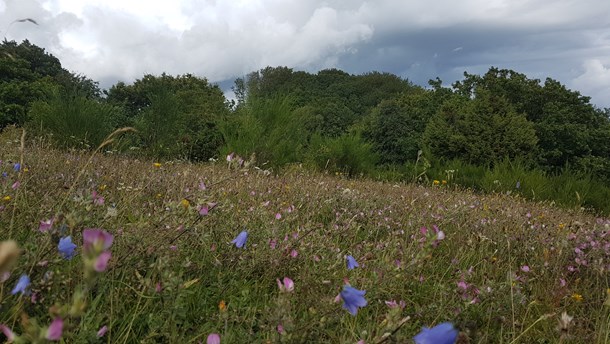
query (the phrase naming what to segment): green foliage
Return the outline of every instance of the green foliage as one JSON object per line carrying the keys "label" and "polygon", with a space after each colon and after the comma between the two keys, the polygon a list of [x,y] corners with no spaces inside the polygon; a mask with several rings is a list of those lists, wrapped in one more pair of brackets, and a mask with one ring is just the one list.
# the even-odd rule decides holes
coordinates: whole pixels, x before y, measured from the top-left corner
{"label": "green foliage", "polygon": [[486,91],[480,89],[474,101],[459,95],[444,103],[441,109],[429,122],[424,133],[424,141],[434,156],[450,159],[458,158],[470,163],[484,165],[500,161],[505,158],[530,160],[536,148],[537,139],[533,124],[522,115],[517,114],[507,102],[505,98],[495,97]]}
{"label": "green foliage", "polygon": [[97,83],[83,76],[77,76],[62,68],[59,60],[42,49],[26,40],[19,44],[13,41],[4,41],[0,45],[0,129],[11,124],[23,125],[28,119],[27,115],[33,102],[52,96],[57,87],[63,92],[70,92],[75,91],[87,97],[97,97],[100,93]]}
{"label": "green foliage", "polygon": [[172,76],[164,74],[160,76],[147,75],[130,85],[119,83],[110,88],[106,93],[108,103],[124,108],[126,114],[125,121],[119,125],[135,125],[141,132],[139,142],[149,154],[158,158],[184,158],[196,161],[204,161],[217,156],[223,141],[218,125],[229,114],[222,91],[216,85],[210,85],[206,79],[196,77],[192,75]]}
{"label": "green foliage", "polygon": [[69,93],[57,91],[47,100],[42,100],[34,102],[31,107],[30,114],[31,120],[28,124],[31,131],[36,134],[50,137],[56,146],[67,148],[96,148],[113,130],[121,114],[121,109],[86,97],[79,93]]}
{"label": "green foliage", "polygon": [[372,143],[375,151],[380,157],[380,164],[402,164],[408,161],[414,161],[417,157],[418,152],[423,148],[422,137],[426,126],[432,115],[431,111],[432,92],[422,91],[405,94],[401,98],[384,100],[372,111],[371,122],[367,127],[364,134],[368,141]]}
{"label": "green foliage", "polygon": [[280,96],[269,99],[251,99],[246,106],[242,107],[222,124],[221,128],[226,145],[224,149],[225,153],[235,152],[245,157],[255,154],[258,162],[269,163],[273,166],[279,167],[289,163],[300,162],[312,131],[316,124],[316,119],[310,108],[300,108],[293,111],[290,98]]}
{"label": "green foliage", "polygon": [[356,133],[347,133],[335,138],[325,137],[317,134],[312,137],[309,149],[307,153],[306,162],[321,170],[327,170],[333,172],[344,173],[349,176],[356,176],[367,175],[373,172],[378,158],[374,152],[371,145],[367,143]]}

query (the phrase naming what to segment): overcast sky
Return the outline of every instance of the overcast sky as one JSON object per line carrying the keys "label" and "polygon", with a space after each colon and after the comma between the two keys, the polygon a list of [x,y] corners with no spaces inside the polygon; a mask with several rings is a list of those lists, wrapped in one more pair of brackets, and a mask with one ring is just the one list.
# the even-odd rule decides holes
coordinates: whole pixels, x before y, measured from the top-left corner
{"label": "overcast sky", "polygon": [[[512,69],[538,79],[551,77],[588,96],[600,107],[610,107],[610,0],[335,0],[77,0],[0,0],[0,36],[19,41],[26,38],[58,57],[65,68],[97,80],[104,89],[119,81],[132,82],[146,73],[195,74],[226,86],[235,78],[267,66],[284,66],[311,72],[333,67],[355,74],[376,70],[394,73],[421,85],[438,76],[447,84],[461,79],[463,71],[482,74],[492,66]],[[27,22],[10,24],[14,19],[31,18],[39,22],[38,26]]]}

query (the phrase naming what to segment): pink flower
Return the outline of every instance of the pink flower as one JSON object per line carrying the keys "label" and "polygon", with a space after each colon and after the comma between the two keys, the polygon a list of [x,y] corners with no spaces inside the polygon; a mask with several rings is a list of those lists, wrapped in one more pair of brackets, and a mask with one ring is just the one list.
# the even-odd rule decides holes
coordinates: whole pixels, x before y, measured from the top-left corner
{"label": "pink flower", "polygon": [[207,337],[207,339],[206,343],[209,344],[220,344],[220,338],[219,334],[213,333]]}
{"label": "pink flower", "polygon": [[83,231],[84,249],[87,252],[91,252],[92,249],[107,250],[112,245],[113,241],[113,235],[105,231],[98,229],[86,229]]}
{"label": "pink flower", "polygon": [[39,226],[39,231],[41,232],[45,232],[49,231],[52,227],[54,221],[53,219],[50,219],[46,220],[41,220]]}
{"label": "pink flower", "polygon": [[199,184],[199,189],[202,190],[206,190],[207,187],[206,186],[204,182],[202,180]]}
{"label": "pink flower", "polygon": [[52,322],[47,330],[46,339],[53,341],[57,341],[61,339],[63,331],[63,321],[61,318],[57,317]]}
{"label": "pink flower", "polygon": [[5,325],[4,324],[0,324],[0,332],[2,332],[5,336],[8,342],[10,342],[14,341],[15,337],[15,336],[11,329]]}
{"label": "pink flower", "polygon": [[272,239],[269,241],[269,245],[271,249],[275,249],[277,244],[277,240],[276,239]]}
{"label": "pink flower", "polygon": [[275,218],[276,220],[280,220],[282,217],[283,216],[279,213],[276,213]]}
{"label": "pink flower", "polygon": [[283,279],[283,283],[278,279],[276,279],[278,287],[282,292],[292,292],[294,289],[294,284],[293,280],[287,277],[284,277]]}
{"label": "pink flower", "polygon": [[441,240],[445,239],[445,233],[442,231],[438,231],[436,236],[438,237],[436,239],[440,241]]}
{"label": "pink flower", "polygon": [[199,211],[199,215],[203,216],[207,216],[209,212],[209,208],[208,205],[202,205],[204,206],[200,206]]}
{"label": "pink flower", "polygon": [[278,324],[277,327],[277,329],[278,333],[283,334],[285,333],[283,332],[285,332],[282,324]]}
{"label": "pink flower", "polygon": [[108,251],[103,251],[97,258],[95,262],[94,267],[95,271],[100,272],[102,272],[106,270],[109,261],[111,257],[111,253]]}
{"label": "pink flower", "polygon": [[296,258],[298,256],[298,252],[294,249],[293,249],[290,254],[292,258]]}
{"label": "pink flower", "polygon": [[15,190],[18,188],[19,188],[20,184],[20,182],[18,181],[14,182],[12,185],[12,189]]}
{"label": "pink flower", "polygon": [[522,265],[520,269],[524,272],[529,272],[530,270],[529,266],[527,265]]}
{"label": "pink flower", "polygon": [[105,324],[103,327],[98,330],[97,335],[98,338],[102,337],[107,333],[108,329],[108,328]]}

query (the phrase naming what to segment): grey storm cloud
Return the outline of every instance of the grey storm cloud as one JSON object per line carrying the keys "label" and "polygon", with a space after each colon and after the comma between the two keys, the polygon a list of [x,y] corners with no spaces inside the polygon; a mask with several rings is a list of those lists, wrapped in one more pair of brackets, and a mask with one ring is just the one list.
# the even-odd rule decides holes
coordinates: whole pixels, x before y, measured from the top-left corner
{"label": "grey storm cloud", "polygon": [[[513,69],[534,78],[552,77],[590,97],[600,106],[610,106],[610,3],[606,0],[466,0],[460,1],[444,0],[432,2],[396,0],[307,1],[297,0],[168,1],[68,0],[0,0],[0,31],[8,39],[22,40],[26,38],[57,56],[65,67],[99,81],[104,88],[118,81],[131,82],[146,73],[195,74],[223,84],[230,80],[266,66],[285,66],[313,72],[325,68],[339,68],[351,73],[361,73],[375,70],[394,73],[424,86],[428,79],[439,77],[447,83],[460,79],[463,72],[483,73],[491,66]],[[40,25],[14,24],[5,32],[12,20],[34,18]]]}

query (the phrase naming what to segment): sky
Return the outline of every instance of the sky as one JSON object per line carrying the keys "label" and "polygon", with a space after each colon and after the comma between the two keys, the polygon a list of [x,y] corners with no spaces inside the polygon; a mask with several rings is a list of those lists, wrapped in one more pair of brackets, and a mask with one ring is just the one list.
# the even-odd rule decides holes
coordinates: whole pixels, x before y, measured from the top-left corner
{"label": "sky", "polygon": [[[423,86],[438,76],[447,85],[462,78],[464,72],[483,74],[492,66],[511,69],[541,80],[550,77],[587,96],[599,107],[610,107],[610,0],[600,0],[281,0],[0,0],[0,36],[9,40],[29,40],[59,58],[64,68],[100,82],[101,88],[107,88],[119,81],[131,83],[145,74],[192,74],[204,77],[228,90],[234,79],[268,66],[285,66],[314,73],[322,69],[337,68],[353,74],[375,71],[390,72]],[[11,22],[25,18],[34,19],[39,25],[28,22]]]}

